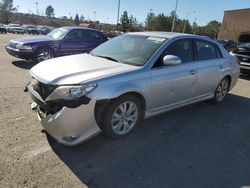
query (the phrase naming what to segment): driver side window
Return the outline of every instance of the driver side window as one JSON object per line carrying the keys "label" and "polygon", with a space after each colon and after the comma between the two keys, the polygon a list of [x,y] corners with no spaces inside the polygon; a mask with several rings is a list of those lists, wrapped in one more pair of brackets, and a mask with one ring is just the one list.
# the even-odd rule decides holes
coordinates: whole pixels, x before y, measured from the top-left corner
{"label": "driver side window", "polygon": [[193,61],[194,59],[193,49],[192,45],[192,41],[189,39],[182,39],[184,40],[179,40],[172,43],[167,49],[165,53],[165,55],[173,55],[179,57],[182,61],[183,63]]}
{"label": "driver side window", "polygon": [[159,67],[163,66],[163,60],[164,56],[169,55],[173,55],[178,57],[181,59],[182,63],[194,61],[194,54],[192,40],[190,39],[182,39],[175,41],[169,45],[165,51],[157,61],[154,67]]}
{"label": "driver side window", "polygon": [[66,36],[65,39],[69,41],[81,41],[83,38],[82,31],[80,30],[74,30],[70,31]]}

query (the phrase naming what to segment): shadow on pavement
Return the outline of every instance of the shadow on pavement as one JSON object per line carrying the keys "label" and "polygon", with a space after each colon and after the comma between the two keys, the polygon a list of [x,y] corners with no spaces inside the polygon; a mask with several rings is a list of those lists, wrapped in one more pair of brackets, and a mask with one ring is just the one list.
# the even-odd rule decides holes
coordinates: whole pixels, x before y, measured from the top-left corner
{"label": "shadow on pavement", "polygon": [[53,150],[58,156],[84,184],[90,187],[99,187],[103,188],[108,187],[173,187],[241,187],[245,185],[250,185],[250,120],[249,116],[250,108],[250,99],[235,95],[229,94],[225,101],[219,105],[212,105],[207,102],[203,102],[192,105],[169,112],[163,114],[142,122],[131,135],[119,140],[110,140],[101,134],[87,142],[75,147],[65,147],[60,145],[48,136],[49,142]]}
{"label": "shadow on pavement", "polygon": [[32,67],[36,65],[37,64],[33,62],[29,62],[24,60],[19,60],[21,61],[13,61],[12,64],[17,67],[23,69],[31,69]]}

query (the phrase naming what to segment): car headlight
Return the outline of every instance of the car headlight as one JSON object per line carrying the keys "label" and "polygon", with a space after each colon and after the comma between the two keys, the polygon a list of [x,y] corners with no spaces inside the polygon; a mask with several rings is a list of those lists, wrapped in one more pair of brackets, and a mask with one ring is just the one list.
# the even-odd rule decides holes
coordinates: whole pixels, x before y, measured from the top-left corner
{"label": "car headlight", "polygon": [[55,89],[46,99],[45,101],[62,100],[70,100],[79,98],[93,91],[97,86],[97,84],[88,84],[90,85],[86,85],[68,86],[60,86]]}
{"label": "car headlight", "polygon": [[16,46],[17,49],[28,50],[32,50],[32,47],[30,45],[26,45],[18,43]]}

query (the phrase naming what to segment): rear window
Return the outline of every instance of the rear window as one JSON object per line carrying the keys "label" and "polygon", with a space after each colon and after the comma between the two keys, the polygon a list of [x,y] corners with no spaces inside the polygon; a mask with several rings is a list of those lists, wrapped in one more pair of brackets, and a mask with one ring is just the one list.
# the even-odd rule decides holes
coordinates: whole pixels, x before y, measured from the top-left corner
{"label": "rear window", "polygon": [[197,60],[208,60],[213,59],[222,58],[222,55],[219,49],[216,45],[211,42],[203,40],[197,40],[195,41],[196,47]]}

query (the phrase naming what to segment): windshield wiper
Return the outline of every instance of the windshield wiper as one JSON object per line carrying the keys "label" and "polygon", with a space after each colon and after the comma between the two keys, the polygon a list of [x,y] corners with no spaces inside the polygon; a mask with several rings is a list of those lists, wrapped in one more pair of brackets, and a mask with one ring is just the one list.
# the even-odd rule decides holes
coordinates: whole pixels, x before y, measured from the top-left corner
{"label": "windshield wiper", "polygon": [[97,55],[92,53],[91,54],[91,55],[95,55],[94,56],[103,58],[116,62],[120,63],[122,62],[112,57],[108,56]]}

